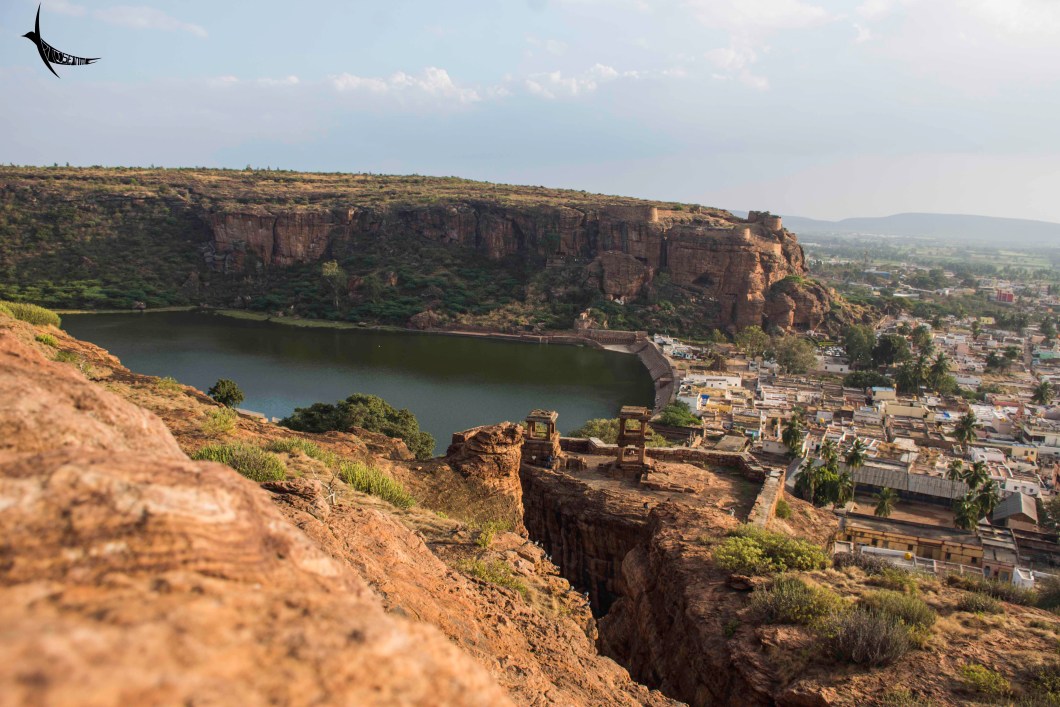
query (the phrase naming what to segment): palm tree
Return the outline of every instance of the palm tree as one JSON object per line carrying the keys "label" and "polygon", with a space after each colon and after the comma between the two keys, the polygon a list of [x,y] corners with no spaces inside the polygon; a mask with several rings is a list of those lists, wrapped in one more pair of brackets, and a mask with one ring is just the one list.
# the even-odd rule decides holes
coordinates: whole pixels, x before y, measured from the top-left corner
{"label": "palm tree", "polygon": [[800,467],[799,473],[795,483],[795,492],[803,499],[812,503],[816,493],[819,476],[815,460],[807,458]]}
{"label": "palm tree", "polygon": [[830,439],[826,439],[823,443],[820,449],[819,456],[828,466],[833,466],[838,463],[839,453],[837,447],[834,441]]}
{"label": "palm tree", "polygon": [[990,480],[990,475],[985,463],[981,461],[976,461],[966,472],[964,476],[964,481],[972,492],[976,491],[982,486]]}
{"label": "palm tree", "polygon": [[850,448],[848,450],[844,460],[849,472],[851,480],[850,499],[848,500],[853,500],[856,492],[856,481],[855,477],[858,470],[863,467],[867,459],[867,448],[865,444],[861,439],[856,437]]}
{"label": "palm tree", "polygon": [[890,516],[898,499],[897,493],[892,488],[884,488],[873,496],[876,501],[876,505],[874,509],[874,515],[885,518]]}
{"label": "palm tree", "polygon": [[1032,402],[1041,405],[1046,406],[1050,404],[1052,400],[1054,392],[1051,383],[1048,381],[1041,381],[1034,389],[1032,398]]}
{"label": "palm tree", "polygon": [[959,459],[955,459],[950,462],[947,471],[946,478],[952,481],[962,481],[964,478],[964,473],[963,462]]}
{"label": "palm tree", "polygon": [[788,449],[791,456],[798,456],[798,451],[802,444],[804,436],[801,411],[795,410],[785,425],[782,434],[782,442]]}
{"label": "palm tree", "polygon": [[962,444],[967,444],[977,439],[976,431],[977,419],[973,411],[969,411],[960,418],[955,427],[954,435],[957,441]]}
{"label": "palm tree", "polygon": [[980,517],[991,515],[1001,499],[1000,492],[997,484],[992,478],[981,485],[976,494],[974,499]]}
{"label": "palm tree", "polygon": [[968,496],[964,496],[956,501],[953,506],[955,527],[966,530],[972,530],[977,524],[979,517],[978,510],[978,505]]}
{"label": "palm tree", "polygon": [[973,322],[971,326],[971,332],[973,336],[973,340],[977,341],[980,335],[982,330],[980,322],[976,318]]}
{"label": "palm tree", "polygon": [[845,505],[854,499],[855,484],[852,473],[848,471],[843,471],[838,476],[836,483],[835,506]]}
{"label": "palm tree", "polygon": [[950,368],[950,362],[944,351],[940,351],[930,365],[929,374],[929,380],[931,388],[936,391],[939,389],[942,381],[949,372]]}

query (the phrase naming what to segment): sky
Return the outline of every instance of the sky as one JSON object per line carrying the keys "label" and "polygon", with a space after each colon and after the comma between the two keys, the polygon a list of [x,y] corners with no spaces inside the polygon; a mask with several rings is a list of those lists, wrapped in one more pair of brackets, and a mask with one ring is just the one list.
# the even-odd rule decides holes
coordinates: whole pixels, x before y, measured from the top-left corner
{"label": "sky", "polygon": [[88,67],[56,67],[60,80],[47,71],[25,33],[33,28],[36,0],[3,0],[0,9],[0,162],[19,164],[242,167],[437,175],[566,188],[828,219],[917,211],[1060,220],[1060,0],[400,0],[223,2],[219,0],[43,0],[41,37],[64,52],[101,59]]}

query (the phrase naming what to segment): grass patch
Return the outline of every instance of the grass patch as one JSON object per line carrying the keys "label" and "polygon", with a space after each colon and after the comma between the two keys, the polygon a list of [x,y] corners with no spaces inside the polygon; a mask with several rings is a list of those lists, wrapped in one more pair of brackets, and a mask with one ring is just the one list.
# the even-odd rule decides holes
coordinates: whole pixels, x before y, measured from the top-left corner
{"label": "grass patch", "polygon": [[777,501],[775,512],[776,517],[782,519],[789,519],[792,513],[790,506],[785,499],[782,498]]}
{"label": "grass patch", "polygon": [[749,525],[743,525],[731,531],[729,535],[713,552],[715,561],[723,569],[742,574],[767,574],[792,570],[806,571],[826,568],[829,563],[827,554],[819,547],[809,542]]}
{"label": "grass patch", "polygon": [[4,308],[4,313],[8,313],[16,319],[35,325],[42,326],[50,325],[59,328],[61,324],[61,319],[58,314],[48,309],[32,304],[7,301],[9,302],[0,302]]}
{"label": "grass patch", "polygon": [[931,627],[937,619],[936,613],[922,600],[914,596],[899,592],[887,590],[882,590],[868,593],[862,597],[859,603],[866,610],[892,617],[906,626],[926,629]]}
{"label": "grass patch", "polygon": [[171,377],[165,377],[157,379],[156,387],[159,391],[166,392],[179,392],[183,390],[183,386],[175,379]]}
{"label": "grass patch", "polygon": [[907,653],[913,646],[906,627],[893,617],[859,608],[850,611],[835,614],[826,630],[826,635],[831,641],[834,652],[837,658],[842,661],[861,665],[878,666],[890,664]]}
{"label": "grass patch", "polygon": [[507,532],[513,530],[513,524],[508,521],[497,521],[491,520],[482,524],[470,523],[471,527],[478,529],[479,533],[476,539],[476,544],[481,548],[486,549],[490,547],[495,537],[497,532]]}
{"label": "grass patch", "polygon": [[1002,697],[1011,694],[1012,690],[1011,683],[998,672],[979,664],[967,664],[958,669],[961,679],[967,689],[976,693],[998,697]]}
{"label": "grass patch", "polygon": [[196,460],[220,462],[231,467],[248,479],[259,482],[284,480],[286,473],[286,468],[282,461],[275,455],[253,446],[242,444],[232,444],[228,445],[211,445],[198,450],[191,458]]}
{"label": "grass patch", "polygon": [[292,453],[299,452],[313,459],[320,461],[329,467],[339,466],[339,457],[333,453],[308,440],[296,438],[281,439],[269,443],[265,449],[272,452]]}
{"label": "grass patch", "polygon": [[839,610],[842,604],[841,599],[833,592],[809,585],[799,577],[788,575],[781,575],[775,579],[767,589],[756,591],[751,598],[751,606],[754,613],[765,623],[814,625],[827,616]]}
{"label": "grass patch", "polygon": [[918,593],[918,585],[917,578],[911,573],[902,569],[889,565],[877,573],[870,575],[869,583],[893,591],[914,595]]}
{"label": "grass patch", "polygon": [[460,570],[477,579],[516,591],[526,599],[529,593],[527,585],[515,575],[510,566],[502,560],[495,560],[488,562],[477,560],[461,560],[457,565]]}
{"label": "grass patch", "polygon": [[980,614],[997,614],[1003,611],[1001,604],[994,598],[982,592],[967,592],[959,599],[957,606],[958,610],[968,612]]}
{"label": "grass patch", "polygon": [[1011,583],[977,576],[950,574],[944,579],[948,585],[973,592],[979,592],[1000,600],[1024,606],[1035,606],[1038,600],[1036,591],[1017,586]]}
{"label": "grass patch", "polygon": [[38,334],[35,338],[36,341],[44,345],[54,348],[58,348],[58,342],[56,338],[50,334]]}
{"label": "grass patch", "polygon": [[76,353],[69,351],[58,351],[55,355],[54,360],[63,363],[73,363],[75,364],[80,362],[80,358]]}
{"label": "grass patch", "polygon": [[200,427],[201,431],[208,436],[217,436],[231,432],[234,428],[237,414],[234,410],[225,407],[208,410],[206,414],[206,418]]}
{"label": "grass patch", "polygon": [[359,462],[343,462],[339,468],[339,475],[342,480],[356,490],[365,493],[378,497],[401,509],[407,509],[415,505],[416,501],[402,484],[378,469]]}

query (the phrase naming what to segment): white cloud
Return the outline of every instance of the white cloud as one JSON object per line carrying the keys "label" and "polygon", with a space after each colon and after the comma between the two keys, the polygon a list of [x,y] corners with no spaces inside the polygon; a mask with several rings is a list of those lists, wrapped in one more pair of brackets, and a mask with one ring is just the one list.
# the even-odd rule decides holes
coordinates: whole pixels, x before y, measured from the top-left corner
{"label": "white cloud", "polygon": [[98,10],[93,12],[94,17],[110,24],[137,29],[157,29],[169,31],[185,31],[203,39],[208,36],[206,29],[199,25],[181,21],[155,8],[143,6],[116,6]]}
{"label": "white cloud", "polygon": [[291,86],[298,85],[300,82],[299,76],[291,75],[286,77],[277,79],[271,78],[261,78],[256,82],[260,85],[268,87],[287,86]]}
{"label": "white cloud", "polygon": [[346,73],[330,77],[333,87],[340,92],[363,91],[378,94],[391,94],[401,96],[418,95],[449,100],[461,104],[469,104],[479,102],[482,96],[474,89],[461,87],[454,82],[446,70],[435,67],[427,67],[421,75],[417,76],[400,71],[385,79],[381,78],[362,77]]}
{"label": "white cloud", "polygon": [[210,78],[207,82],[209,86],[222,88],[232,86],[240,82],[236,76],[228,75]]}
{"label": "white cloud", "polygon": [[529,93],[551,100],[561,97],[575,97],[596,91],[601,84],[622,78],[629,79],[637,79],[645,76],[645,72],[633,71],[619,71],[613,67],[598,63],[588,70],[576,75],[566,75],[561,71],[533,74],[524,80],[524,86]]}
{"label": "white cloud", "polygon": [[81,17],[87,14],[87,9],[83,6],[72,3],[67,0],[49,0],[46,11],[70,16]]}

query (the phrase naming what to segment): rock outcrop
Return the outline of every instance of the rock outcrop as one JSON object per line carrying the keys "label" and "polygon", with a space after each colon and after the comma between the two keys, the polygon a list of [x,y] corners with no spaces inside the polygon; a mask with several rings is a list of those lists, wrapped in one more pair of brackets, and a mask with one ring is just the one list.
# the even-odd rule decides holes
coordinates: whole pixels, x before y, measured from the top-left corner
{"label": "rock outcrop", "polygon": [[[189,462],[157,418],[86,381],[66,365],[51,363],[0,325],[0,373],[5,381],[25,381],[24,387],[0,386],[0,429],[5,432],[0,464],[0,610],[0,679],[6,704],[401,704],[416,705],[511,704],[506,694],[486,672],[431,627],[388,616],[375,592],[352,568],[329,556],[283,518],[258,487],[221,464]],[[29,390],[45,419],[16,422],[24,412],[14,395]],[[41,423],[55,426],[52,451],[42,450],[38,435],[47,434]],[[45,377],[51,381],[47,388],[30,388]]]}
{"label": "rock outcrop", "polygon": [[471,482],[481,487],[485,496],[494,495],[502,496],[510,510],[509,517],[521,519],[523,515],[522,490],[519,471],[521,458],[521,447],[524,437],[522,428],[518,425],[507,422],[502,424],[479,427],[453,434],[452,442],[447,450],[445,460],[449,467]]}

